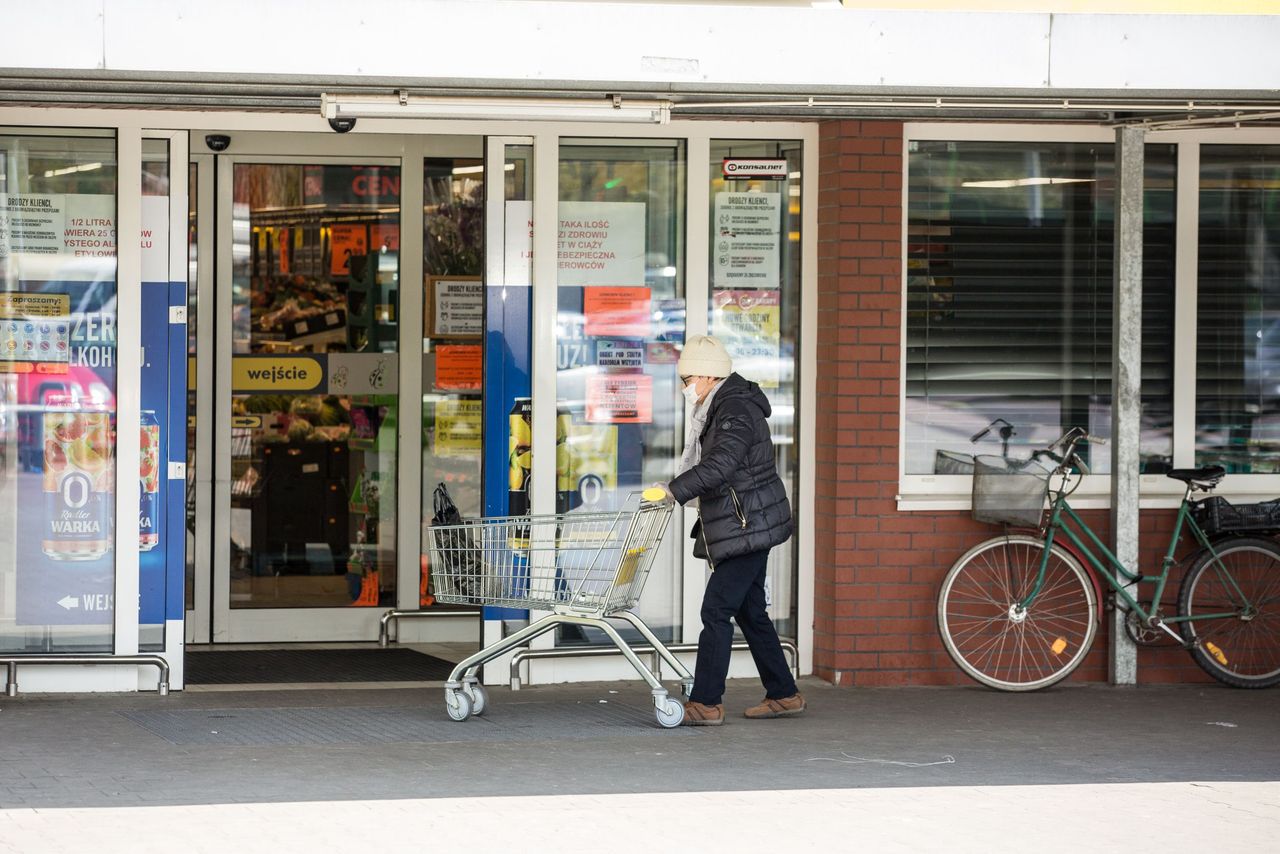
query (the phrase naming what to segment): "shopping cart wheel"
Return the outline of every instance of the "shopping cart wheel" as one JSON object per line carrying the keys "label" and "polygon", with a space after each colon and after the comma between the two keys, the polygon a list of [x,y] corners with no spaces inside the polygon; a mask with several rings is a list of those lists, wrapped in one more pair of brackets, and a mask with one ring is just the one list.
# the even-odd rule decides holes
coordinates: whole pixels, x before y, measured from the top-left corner
{"label": "shopping cart wheel", "polygon": [[464,682],[462,690],[466,693],[471,703],[471,714],[479,716],[484,714],[488,705],[487,690],[477,682]]}
{"label": "shopping cart wheel", "polygon": [[681,686],[681,694],[687,702],[691,697],[693,685],[693,681],[691,679],[682,681]]}
{"label": "shopping cart wheel", "polygon": [[470,697],[462,690],[445,688],[446,709],[449,717],[456,721],[465,721],[472,713],[472,705]]}
{"label": "shopping cart wheel", "polygon": [[684,704],[675,698],[666,697],[655,702],[655,712],[658,723],[665,728],[674,728],[681,724],[685,715]]}

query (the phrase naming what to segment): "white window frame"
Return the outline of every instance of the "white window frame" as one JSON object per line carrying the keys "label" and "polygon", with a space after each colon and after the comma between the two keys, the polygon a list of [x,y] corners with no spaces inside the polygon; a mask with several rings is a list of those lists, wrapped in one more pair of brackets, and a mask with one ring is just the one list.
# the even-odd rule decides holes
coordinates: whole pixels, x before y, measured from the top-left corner
{"label": "white window frame", "polygon": [[[360,119],[358,130],[346,138],[353,146],[370,135],[529,137],[548,142],[568,138],[684,139],[688,161],[686,192],[686,300],[691,306],[710,292],[704,246],[700,260],[695,248],[705,241],[709,228],[707,156],[712,139],[800,140],[803,144],[801,301],[796,440],[801,448],[795,510],[802,523],[797,530],[797,637],[800,673],[812,673],[815,564],[816,380],[817,364],[819,123],[791,121],[676,120],[666,125],[616,126],[585,122],[456,121],[412,119]],[[118,284],[141,269],[137,238],[140,206],[141,138],[169,131],[193,135],[188,155],[204,153],[198,141],[209,127],[243,138],[254,132],[303,132],[333,137],[326,121],[318,114],[127,109],[0,107],[0,127],[48,128],[51,132],[77,128],[102,128],[115,130],[120,164]],[[155,685],[149,670],[116,677],[117,668],[85,669],[55,667],[45,690],[134,690],[136,685]],[[129,549],[128,530],[136,530],[136,513],[118,512],[117,536],[125,541],[117,550],[117,602],[136,599],[137,572],[121,572],[122,567],[137,566],[136,545]],[[119,300],[120,377],[137,370],[139,354],[129,355],[131,342],[140,341],[140,305]],[[682,635],[687,641],[696,635],[702,578],[698,572],[685,572]],[[118,437],[120,471],[128,470],[127,448],[137,448],[137,389],[117,396],[118,420],[134,424],[133,445],[125,434]],[[137,614],[117,608],[115,632],[116,655],[136,650],[138,635]],[[573,678],[618,678],[603,673],[596,660],[586,659],[573,668]],[[183,227],[172,248],[183,247],[185,279],[186,198],[172,220]],[[126,482],[122,482],[117,508],[136,506],[136,481],[131,505]],[[172,640],[166,652],[180,661],[181,632],[166,632]],[[696,334],[707,321],[702,312],[690,315],[687,334]],[[736,656],[732,676],[751,671],[749,657]],[[397,579],[416,578],[416,562],[411,572],[403,567]],[[414,348],[401,341],[401,358],[408,358]],[[419,496],[405,494],[399,512]],[[617,675],[633,675],[624,663],[618,663]],[[405,159],[416,158],[420,170],[423,148]],[[685,533],[692,525],[692,514],[685,514]],[[403,454],[401,474],[413,455]],[[686,569],[692,548],[686,536]],[[562,663],[559,673],[571,673]],[[406,532],[419,527],[401,525]]]}
{"label": "white window frame", "polygon": [[[1152,131],[1146,137],[1149,144],[1177,144],[1175,258],[1174,379],[1172,432],[1174,467],[1193,467],[1195,454],[1197,306],[1199,205],[1199,153],[1201,144],[1280,145],[1280,130],[1252,128]],[[901,304],[899,394],[898,510],[916,511],[970,510],[971,475],[908,475],[905,471],[904,437],[906,429],[907,246],[908,242],[909,159],[912,141],[1077,142],[1115,144],[1115,131],[1112,127],[1047,124],[950,123],[904,123],[901,247]],[[1280,495],[1280,474],[1233,474],[1226,477],[1216,493],[1233,500],[1251,501]],[[1161,474],[1145,474],[1140,477],[1140,508],[1149,509],[1177,507],[1183,495],[1183,486]],[[1081,509],[1110,507],[1110,475],[1088,475],[1071,503]]]}

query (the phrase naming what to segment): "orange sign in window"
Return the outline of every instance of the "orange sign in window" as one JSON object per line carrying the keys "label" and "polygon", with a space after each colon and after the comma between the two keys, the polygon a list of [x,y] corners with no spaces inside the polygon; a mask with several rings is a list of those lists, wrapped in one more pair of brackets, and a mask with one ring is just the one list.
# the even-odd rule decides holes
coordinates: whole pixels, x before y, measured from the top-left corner
{"label": "orange sign in window", "polygon": [[435,384],[438,389],[448,391],[476,391],[481,388],[482,374],[482,347],[478,345],[467,345],[442,345],[436,349],[436,379]]}
{"label": "orange sign in window", "polygon": [[650,290],[646,287],[613,287],[592,286],[584,288],[585,335],[600,336],[630,338],[648,338],[650,330]]}

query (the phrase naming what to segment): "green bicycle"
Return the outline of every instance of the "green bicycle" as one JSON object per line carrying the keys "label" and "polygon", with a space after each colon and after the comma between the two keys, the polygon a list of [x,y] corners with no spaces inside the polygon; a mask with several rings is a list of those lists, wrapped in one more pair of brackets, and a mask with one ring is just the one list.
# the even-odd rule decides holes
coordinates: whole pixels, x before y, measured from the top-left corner
{"label": "green bicycle", "polygon": [[[992,688],[1009,691],[1034,690],[1056,684],[1079,666],[1092,645],[1100,618],[1103,579],[1115,593],[1116,606],[1126,610],[1126,627],[1133,636],[1164,633],[1188,650],[1198,665],[1219,681],[1234,687],[1263,688],[1280,683],[1280,544],[1265,536],[1230,535],[1212,538],[1197,521],[1195,493],[1209,493],[1226,473],[1221,466],[1171,470],[1167,476],[1187,484],[1159,575],[1143,575],[1125,568],[1067,502],[1087,469],[1076,451],[1083,444],[1102,442],[1076,427],[1030,460],[1021,463],[1000,457],[977,457],[974,474],[974,518],[1035,531],[1009,532],[974,546],[951,567],[943,582],[937,604],[938,627],[948,654],[967,675]],[[1199,548],[1189,557],[1174,616],[1163,615],[1158,607],[1177,561],[1174,556],[1185,529]],[[1138,582],[1155,583],[1154,594],[1145,606],[1134,594]]]}

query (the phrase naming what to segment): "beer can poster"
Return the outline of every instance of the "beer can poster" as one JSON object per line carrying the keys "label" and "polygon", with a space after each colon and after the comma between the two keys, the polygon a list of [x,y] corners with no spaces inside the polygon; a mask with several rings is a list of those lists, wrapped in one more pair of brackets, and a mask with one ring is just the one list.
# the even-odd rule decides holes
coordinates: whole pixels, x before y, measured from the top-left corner
{"label": "beer can poster", "polygon": [[160,542],[159,484],[160,476],[160,426],[153,411],[142,411],[140,426],[140,469],[139,550],[144,552],[156,548]]}
{"label": "beer can poster", "polygon": [[587,422],[593,424],[652,423],[652,378],[644,374],[597,374],[587,377],[586,398]]}
{"label": "beer can poster", "polygon": [[61,410],[43,413],[44,448],[43,469],[44,513],[41,549],[45,556],[55,561],[93,561],[108,555],[112,547],[113,484],[112,453],[113,446],[109,413]]}

